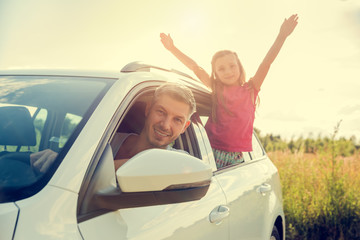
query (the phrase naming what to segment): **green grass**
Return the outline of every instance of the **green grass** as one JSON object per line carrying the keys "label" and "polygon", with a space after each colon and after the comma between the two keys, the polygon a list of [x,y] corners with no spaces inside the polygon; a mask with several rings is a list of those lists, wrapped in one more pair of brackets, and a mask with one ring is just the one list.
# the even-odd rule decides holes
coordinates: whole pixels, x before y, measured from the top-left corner
{"label": "green grass", "polygon": [[284,208],[286,220],[287,239],[360,239],[360,154],[356,153],[349,157],[336,156],[332,150],[318,154],[291,153],[290,151],[269,152],[268,154],[278,168],[281,178],[284,202]]}

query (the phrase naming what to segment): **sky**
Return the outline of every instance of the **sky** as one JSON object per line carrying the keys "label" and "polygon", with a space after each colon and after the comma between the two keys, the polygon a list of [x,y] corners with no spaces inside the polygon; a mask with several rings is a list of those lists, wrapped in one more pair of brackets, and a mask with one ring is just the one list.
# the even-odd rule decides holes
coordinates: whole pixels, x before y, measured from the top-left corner
{"label": "sky", "polygon": [[348,137],[355,136],[360,143],[360,0],[179,0],[135,0],[131,1],[101,0],[0,0],[0,69],[19,68],[60,68],[106,70],[118,71],[126,64],[133,61],[143,61],[157,65],[180,70],[193,75],[161,45],[159,33],[170,33],[176,46],[192,58],[207,71],[211,70],[210,62],[213,54],[219,50],[227,49],[237,52],[249,78],[254,75],[259,65],[274,41],[284,19],[296,12],[299,16],[299,24],[288,38],[271,68],[260,91],[260,104],[257,108],[254,126],[260,130],[262,134],[275,134],[289,140],[301,136],[331,136],[337,123],[341,121],[338,136]]}

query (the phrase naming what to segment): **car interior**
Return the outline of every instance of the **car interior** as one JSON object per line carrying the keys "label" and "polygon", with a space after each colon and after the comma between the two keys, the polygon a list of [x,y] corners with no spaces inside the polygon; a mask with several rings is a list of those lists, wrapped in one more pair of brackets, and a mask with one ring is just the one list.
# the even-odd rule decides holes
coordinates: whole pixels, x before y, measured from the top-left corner
{"label": "car interior", "polygon": [[[35,128],[29,111],[27,108],[20,106],[12,106],[10,107],[0,107],[0,145],[4,145],[5,150],[0,152],[0,181],[3,186],[14,187],[25,181],[30,182],[35,182],[37,178],[29,165],[28,155],[30,152],[30,146],[36,146],[36,139]],[[17,152],[9,151],[5,146],[17,146]],[[27,151],[19,152],[19,148],[27,146]]]}

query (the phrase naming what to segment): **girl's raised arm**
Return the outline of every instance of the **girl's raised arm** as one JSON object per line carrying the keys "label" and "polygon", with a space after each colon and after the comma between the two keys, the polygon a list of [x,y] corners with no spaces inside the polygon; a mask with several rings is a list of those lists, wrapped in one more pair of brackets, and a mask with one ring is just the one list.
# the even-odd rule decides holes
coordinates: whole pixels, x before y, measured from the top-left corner
{"label": "girl's raised arm", "polygon": [[285,41],[288,36],[292,33],[296,26],[298,22],[297,23],[298,18],[297,14],[295,14],[286,19],[285,19],[281,26],[280,31],[275,41],[260,65],[255,75],[252,79],[254,87],[259,90],[268,72],[271,65],[277,56]]}
{"label": "girl's raised arm", "polygon": [[168,50],[179,60],[187,67],[194,72],[195,75],[207,86],[211,88],[211,82],[209,74],[202,68],[198,66],[196,62],[182,52],[177,48],[175,46],[172,39],[169,34],[167,35],[163,33],[160,34],[161,41],[165,48]]}

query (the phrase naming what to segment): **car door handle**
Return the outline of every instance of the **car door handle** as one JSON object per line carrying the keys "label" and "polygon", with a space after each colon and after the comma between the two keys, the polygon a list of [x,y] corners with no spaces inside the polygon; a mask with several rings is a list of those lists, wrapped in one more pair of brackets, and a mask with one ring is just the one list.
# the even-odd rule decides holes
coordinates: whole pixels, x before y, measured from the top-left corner
{"label": "car door handle", "polygon": [[258,189],[258,192],[262,194],[265,194],[266,192],[270,192],[272,189],[271,185],[267,183],[262,184]]}
{"label": "car door handle", "polygon": [[212,210],[212,211],[209,216],[209,220],[211,223],[220,224],[224,218],[228,217],[230,213],[230,211],[229,207],[222,205],[221,205]]}

